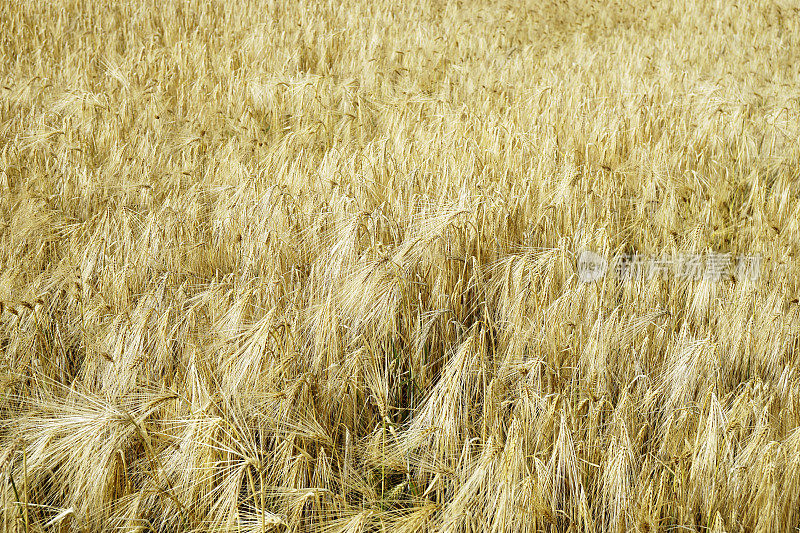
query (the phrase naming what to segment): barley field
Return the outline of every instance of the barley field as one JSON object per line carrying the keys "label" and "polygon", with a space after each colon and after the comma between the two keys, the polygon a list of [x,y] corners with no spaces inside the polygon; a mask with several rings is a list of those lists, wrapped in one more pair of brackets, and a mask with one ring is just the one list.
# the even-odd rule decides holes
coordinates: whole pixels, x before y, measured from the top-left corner
{"label": "barley field", "polygon": [[[790,1],[619,0],[606,3],[574,0],[472,1],[255,0],[20,0],[0,4],[0,533],[49,531],[212,532],[784,532],[800,527],[800,5]],[[699,259],[703,276],[669,269],[677,257]],[[669,266],[634,276],[632,255]],[[756,270],[741,271],[742,258],[758,259]]]}

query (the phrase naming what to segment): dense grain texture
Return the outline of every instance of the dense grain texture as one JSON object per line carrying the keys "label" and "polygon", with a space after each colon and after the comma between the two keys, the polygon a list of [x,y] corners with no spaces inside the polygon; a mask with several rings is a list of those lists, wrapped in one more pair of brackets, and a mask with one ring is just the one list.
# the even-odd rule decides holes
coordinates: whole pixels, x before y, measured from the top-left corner
{"label": "dense grain texture", "polygon": [[[581,1],[480,2],[228,1],[26,1],[0,4],[0,487],[3,531],[277,531],[318,532],[793,531],[800,523],[800,374],[797,257],[800,240],[800,12],[793,2],[620,1],[606,5]],[[611,275],[589,284],[578,280],[577,255],[587,247],[606,257],[633,250],[643,254],[761,254],[764,266],[757,281],[667,278],[622,281]]]}

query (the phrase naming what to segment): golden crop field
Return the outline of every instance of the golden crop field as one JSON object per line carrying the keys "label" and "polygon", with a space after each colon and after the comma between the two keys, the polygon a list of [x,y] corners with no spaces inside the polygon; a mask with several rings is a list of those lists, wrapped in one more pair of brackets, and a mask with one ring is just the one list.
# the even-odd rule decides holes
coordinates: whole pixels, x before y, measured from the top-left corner
{"label": "golden crop field", "polygon": [[800,4],[774,0],[460,1],[6,0],[0,11],[0,533],[50,531],[223,532],[789,532],[800,524]]}

